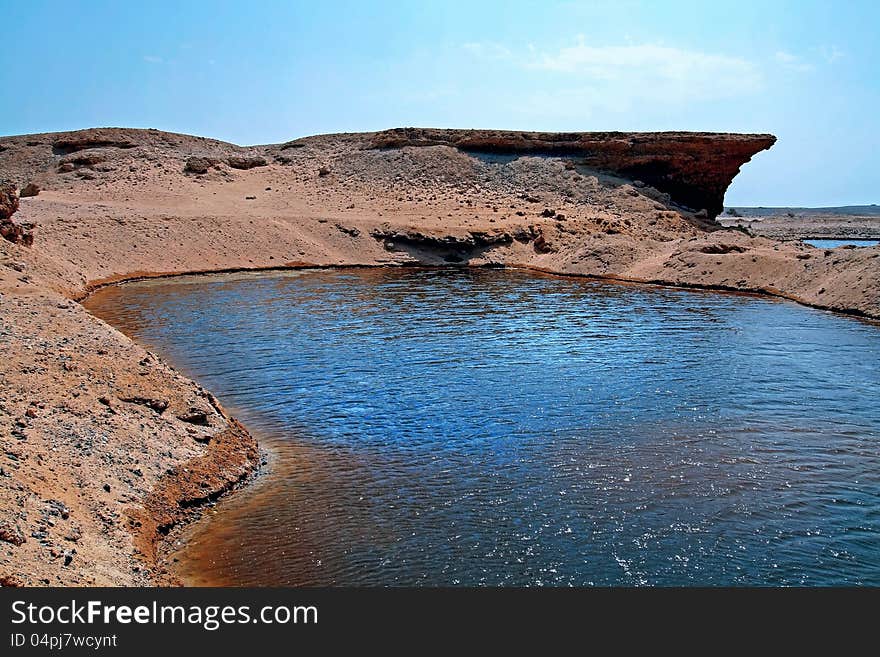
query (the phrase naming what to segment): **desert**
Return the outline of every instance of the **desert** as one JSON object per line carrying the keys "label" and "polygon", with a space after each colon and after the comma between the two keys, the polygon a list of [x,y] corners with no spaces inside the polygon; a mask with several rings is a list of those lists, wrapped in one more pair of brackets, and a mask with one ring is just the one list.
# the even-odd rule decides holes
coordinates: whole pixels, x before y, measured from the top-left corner
{"label": "desert", "polygon": [[774,144],[773,136],[701,133],[524,133],[497,131],[398,129],[375,133],[322,135],[269,146],[241,147],[219,141],[152,130],[103,128],[0,138],[3,238],[0,242],[0,311],[3,367],[0,373],[0,430],[4,449],[0,480],[0,581],[12,586],[145,585],[177,583],[162,556],[162,541],[177,527],[198,516],[205,505],[247,483],[266,459],[256,441],[210,392],[87,311],[79,303],[96,289],[130,280],[212,272],[355,267],[499,267],[597,279],[768,295],[864,318],[880,318],[880,248],[818,250],[795,240],[781,241],[717,223],[726,189],[743,164]]}

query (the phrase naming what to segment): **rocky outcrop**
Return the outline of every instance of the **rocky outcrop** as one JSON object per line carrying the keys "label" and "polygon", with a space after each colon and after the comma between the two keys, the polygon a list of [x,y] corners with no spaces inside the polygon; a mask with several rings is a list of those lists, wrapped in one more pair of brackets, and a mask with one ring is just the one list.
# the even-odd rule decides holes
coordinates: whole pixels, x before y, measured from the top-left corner
{"label": "rocky outcrop", "polygon": [[0,181],[0,237],[10,242],[31,246],[33,242],[32,224],[19,224],[13,220],[12,215],[19,209],[19,197],[16,185],[9,181]]}
{"label": "rocky outcrop", "polygon": [[68,154],[88,149],[111,147],[125,149],[133,148],[138,145],[129,135],[132,131],[123,129],[111,128],[99,128],[65,133],[61,133],[52,143],[53,151],[57,154]]}
{"label": "rocky outcrop", "polygon": [[19,209],[19,198],[16,185],[10,181],[0,180],[0,221],[8,220]]}
{"label": "rocky outcrop", "polygon": [[768,134],[694,133],[684,132],[631,133],[611,132],[547,133],[506,131],[399,128],[376,133],[370,144],[370,148],[383,149],[445,145],[467,152],[522,155],[542,155],[573,158],[575,165],[608,171],[633,180],[639,180],[669,195],[676,203],[695,210],[705,209],[709,217],[713,218],[722,212],[724,194],[741,167],[755,154],[772,146],[777,138]]}
{"label": "rocky outcrop", "polygon": [[243,170],[247,170],[258,167],[264,166],[268,163],[264,157],[257,156],[246,157],[242,156],[240,157],[231,157],[227,159],[227,163],[231,168]]}
{"label": "rocky outcrop", "polygon": [[370,234],[375,239],[390,243],[421,245],[436,247],[450,247],[470,249],[511,243],[513,239],[510,233],[501,230],[491,231],[468,231],[459,235],[449,232],[437,234],[413,228],[404,229],[387,226],[383,226],[372,230]]}
{"label": "rocky outcrop", "polygon": [[191,157],[187,159],[184,168],[184,172],[196,174],[206,174],[210,168],[216,166],[217,161],[209,158],[199,157]]}
{"label": "rocky outcrop", "polygon": [[473,257],[479,252],[498,246],[509,245],[514,241],[514,237],[510,232],[502,230],[479,231],[475,230],[461,231],[444,231],[440,233],[414,228],[396,228],[389,225],[382,225],[372,230],[370,234],[375,240],[382,242],[386,250],[408,252],[417,260],[431,262],[435,260],[445,263],[461,263]]}

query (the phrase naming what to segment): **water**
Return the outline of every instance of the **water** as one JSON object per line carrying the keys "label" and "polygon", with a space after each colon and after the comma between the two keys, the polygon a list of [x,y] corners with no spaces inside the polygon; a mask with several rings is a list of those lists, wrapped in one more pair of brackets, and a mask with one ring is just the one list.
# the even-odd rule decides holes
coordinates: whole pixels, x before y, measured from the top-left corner
{"label": "water", "polygon": [[858,247],[866,247],[877,246],[880,242],[877,240],[853,239],[816,239],[814,240],[802,240],[807,244],[820,249],[831,249],[843,246],[850,245]]}
{"label": "water", "polygon": [[154,281],[107,289],[89,300],[89,309],[164,356],[219,395],[274,453],[269,472],[244,492],[222,502],[210,518],[196,525],[179,554],[182,575],[191,583],[270,585],[595,585],[880,584],[880,326],[776,300],[737,295],[606,284],[510,271],[474,270],[345,270]]}

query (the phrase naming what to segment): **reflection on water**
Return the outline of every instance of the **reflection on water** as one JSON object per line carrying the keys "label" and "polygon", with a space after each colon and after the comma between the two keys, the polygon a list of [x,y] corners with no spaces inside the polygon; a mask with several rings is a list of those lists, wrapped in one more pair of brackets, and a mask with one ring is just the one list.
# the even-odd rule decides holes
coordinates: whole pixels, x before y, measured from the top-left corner
{"label": "reflection on water", "polygon": [[511,585],[760,584],[880,584],[880,363],[879,326],[787,303],[750,297],[606,284],[491,270],[355,270],[155,281],[104,290],[89,301],[91,310],[158,352],[218,394],[277,453],[270,473],[247,491],[221,503],[210,519],[197,525],[180,553],[184,573],[193,583],[273,585],[507,584]]}

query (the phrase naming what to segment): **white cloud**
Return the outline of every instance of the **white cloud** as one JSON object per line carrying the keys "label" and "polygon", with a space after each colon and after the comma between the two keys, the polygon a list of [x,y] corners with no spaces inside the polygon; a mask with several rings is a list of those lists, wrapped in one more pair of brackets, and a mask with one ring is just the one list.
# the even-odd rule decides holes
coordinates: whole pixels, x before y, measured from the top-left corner
{"label": "white cloud", "polygon": [[783,66],[790,69],[801,72],[806,72],[812,70],[813,68],[812,64],[805,62],[801,57],[786,51],[777,51],[774,56],[776,61]]}
{"label": "white cloud", "polygon": [[[553,77],[563,78],[567,95],[601,110],[625,110],[643,102],[679,104],[739,97],[756,93],[763,87],[763,73],[758,65],[743,57],[675,47],[653,43],[604,46],[590,45],[581,37],[573,44],[550,50],[532,45],[517,52],[496,44],[469,44],[467,50],[475,56],[487,59],[486,53],[506,53],[504,58],[526,73],[543,73],[542,80],[534,84],[550,87]],[[559,85],[552,84],[555,95]]]}
{"label": "white cloud", "polygon": [[462,45],[463,49],[476,57],[483,59],[498,60],[511,59],[513,54],[509,49],[499,44],[488,42],[484,43],[478,42],[467,43]]}
{"label": "white cloud", "polygon": [[832,64],[839,59],[845,56],[845,52],[836,46],[821,46],[820,51],[822,56],[828,64]]}

